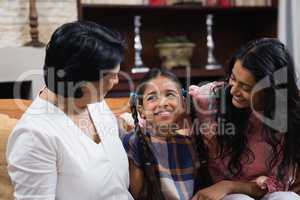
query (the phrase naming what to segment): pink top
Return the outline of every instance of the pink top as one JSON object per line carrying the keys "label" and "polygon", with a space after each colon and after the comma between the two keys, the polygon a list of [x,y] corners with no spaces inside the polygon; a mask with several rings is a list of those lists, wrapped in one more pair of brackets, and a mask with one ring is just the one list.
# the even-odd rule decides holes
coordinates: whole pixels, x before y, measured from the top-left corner
{"label": "pink top", "polygon": [[[276,176],[279,164],[280,164],[281,158],[277,160],[275,164],[270,171],[266,163],[270,157],[273,148],[264,140],[263,136],[266,132],[262,122],[256,117],[254,113],[250,114],[248,126],[246,130],[248,139],[248,147],[254,154],[242,155],[242,162],[244,162],[240,175],[234,176],[229,172],[228,166],[229,158],[222,159],[217,157],[217,144],[215,139],[216,131],[216,125],[214,113],[216,112],[214,104],[216,105],[213,95],[213,87],[222,84],[221,82],[213,82],[200,87],[195,95],[191,95],[197,98],[197,104],[201,110],[198,110],[198,118],[200,122],[201,131],[204,136],[205,142],[208,146],[209,154],[209,160],[208,164],[210,173],[214,183],[222,180],[245,181],[251,181],[260,176],[266,176],[270,178],[266,182],[268,192],[288,190],[290,183],[291,185],[292,170],[287,170],[287,176],[285,176],[284,180],[276,180]],[[279,145],[278,152],[280,147]]]}

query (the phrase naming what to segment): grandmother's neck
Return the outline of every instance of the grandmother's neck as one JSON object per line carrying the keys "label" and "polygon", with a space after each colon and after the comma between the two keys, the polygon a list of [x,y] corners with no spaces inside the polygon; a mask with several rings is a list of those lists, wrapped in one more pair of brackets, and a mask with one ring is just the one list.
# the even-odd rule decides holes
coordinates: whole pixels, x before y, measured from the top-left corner
{"label": "grandmother's neck", "polygon": [[73,115],[75,114],[79,114],[86,111],[87,107],[87,104],[85,100],[84,99],[68,98],[63,97],[56,94],[49,90],[50,89],[45,88],[39,95],[40,98],[45,100],[53,104],[67,114]]}

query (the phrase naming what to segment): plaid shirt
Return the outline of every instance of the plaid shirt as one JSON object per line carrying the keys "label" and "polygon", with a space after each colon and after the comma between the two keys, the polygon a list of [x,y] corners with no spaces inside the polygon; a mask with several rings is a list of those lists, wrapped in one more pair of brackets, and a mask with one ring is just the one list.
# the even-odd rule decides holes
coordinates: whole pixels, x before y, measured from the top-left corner
{"label": "plaid shirt", "polygon": [[[193,195],[194,189],[194,181],[198,167],[199,167],[199,161],[196,152],[195,147],[194,140],[192,136],[185,136],[177,134],[170,136],[165,136],[153,134],[147,134],[150,139],[150,147],[155,157],[156,161],[157,168],[159,172],[161,184],[162,191],[166,199],[170,200],[185,199],[191,199]],[[138,141],[137,136],[133,133],[129,133],[122,137],[123,144],[127,152],[129,158],[134,162],[138,168],[141,164],[140,158],[138,150]]]}

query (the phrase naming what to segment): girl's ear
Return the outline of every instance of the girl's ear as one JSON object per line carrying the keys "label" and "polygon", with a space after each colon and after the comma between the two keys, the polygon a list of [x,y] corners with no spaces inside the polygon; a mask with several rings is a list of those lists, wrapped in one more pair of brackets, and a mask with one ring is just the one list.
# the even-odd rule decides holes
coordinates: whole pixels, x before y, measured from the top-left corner
{"label": "girl's ear", "polygon": [[145,113],[142,105],[138,105],[137,108],[139,114],[142,119],[145,119]]}

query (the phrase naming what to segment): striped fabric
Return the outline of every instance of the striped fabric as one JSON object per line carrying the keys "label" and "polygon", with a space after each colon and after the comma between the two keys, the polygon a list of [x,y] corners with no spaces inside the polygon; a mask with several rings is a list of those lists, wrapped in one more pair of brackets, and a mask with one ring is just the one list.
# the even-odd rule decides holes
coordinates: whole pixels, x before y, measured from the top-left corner
{"label": "striped fabric", "polygon": [[[191,199],[193,195],[194,185],[194,181],[198,167],[199,167],[199,161],[196,154],[194,140],[192,136],[184,136],[178,134],[170,136],[165,136],[153,134],[147,134],[149,139],[150,148],[154,154],[156,160],[155,163],[159,172],[161,181],[162,191],[166,199],[171,200],[180,200]],[[139,147],[137,137],[133,132],[122,137],[123,144],[127,152],[129,158],[139,167],[141,164],[139,153],[138,151]]]}

